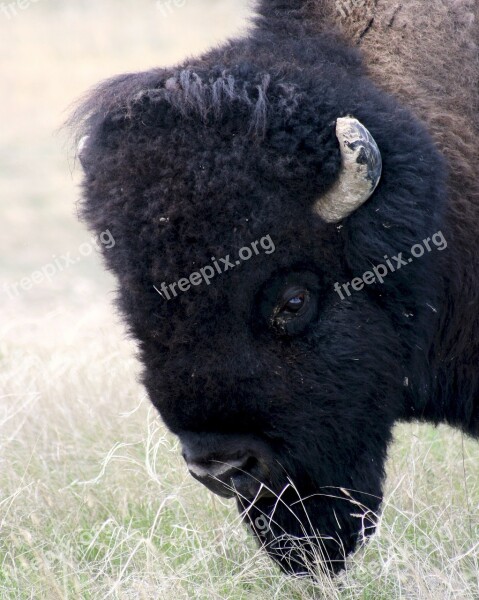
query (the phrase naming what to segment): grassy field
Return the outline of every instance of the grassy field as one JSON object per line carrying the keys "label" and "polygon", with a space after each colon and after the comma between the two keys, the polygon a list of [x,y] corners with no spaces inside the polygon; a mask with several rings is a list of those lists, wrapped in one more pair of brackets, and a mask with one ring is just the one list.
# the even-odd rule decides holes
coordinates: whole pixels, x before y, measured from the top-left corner
{"label": "grassy field", "polygon": [[[466,600],[479,598],[479,445],[446,427],[399,426],[390,455],[384,512],[377,535],[351,558],[348,570],[335,580],[297,581],[281,575],[246,534],[231,503],[214,497],[188,476],[174,438],[166,432],[136,380],[139,371],[134,344],[127,339],[112,307],[114,283],[91,248],[90,236],[76,220],[79,176],[65,135],[60,129],[71,103],[92,84],[114,73],[174,62],[241,30],[248,12],[246,0],[190,0],[166,16],[152,0],[63,1],[39,0],[10,18],[0,12],[0,133],[0,465],[0,599],[213,599],[217,600],[394,599]],[[70,252],[76,263],[66,267],[61,258]]]}

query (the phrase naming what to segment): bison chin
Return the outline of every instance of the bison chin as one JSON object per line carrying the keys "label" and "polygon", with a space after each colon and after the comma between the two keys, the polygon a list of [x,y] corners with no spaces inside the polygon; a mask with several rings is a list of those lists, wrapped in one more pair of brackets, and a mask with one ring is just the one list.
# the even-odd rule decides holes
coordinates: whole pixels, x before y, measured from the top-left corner
{"label": "bison chin", "polygon": [[238,497],[237,504],[245,522],[256,538],[261,546],[285,573],[300,576],[315,576],[318,572],[336,574],[344,568],[347,556],[363,541],[374,532],[381,498],[368,494],[353,493],[342,488],[325,488],[319,493],[308,495],[301,495],[293,486],[289,486],[276,498],[261,498],[252,503]]}

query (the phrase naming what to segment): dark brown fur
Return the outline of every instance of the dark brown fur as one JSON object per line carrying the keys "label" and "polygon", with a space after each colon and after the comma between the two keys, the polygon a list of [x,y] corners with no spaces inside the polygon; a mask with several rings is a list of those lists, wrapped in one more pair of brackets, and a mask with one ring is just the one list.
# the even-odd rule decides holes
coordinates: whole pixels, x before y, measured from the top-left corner
{"label": "dark brown fur", "polygon": [[[479,326],[477,317],[479,309],[477,231],[479,220],[479,3],[474,0],[403,0],[397,3],[386,0],[371,0],[373,24],[360,39],[356,33],[355,39],[364,54],[370,75],[376,84],[395,96],[427,124],[429,130],[448,162],[449,173],[448,234],[462,250],[462,261],[455,265],[455,273],[451,273],[449,283],[451,312],[444,317],[443,330],[439,335],[444,361],[458,360],[471,365],[470,379],[476,378],[477,366],[473,358],[478,356]],[[357,24],[362,21],[359,31],[363,31],[370,17],[369,13],[361,20],[355,15],[356,24],[351,30],[351,23],[342,19],[341,26],[346,35],[358,30]],[[476,398],[475,415],[479,414],[479,399]]]}

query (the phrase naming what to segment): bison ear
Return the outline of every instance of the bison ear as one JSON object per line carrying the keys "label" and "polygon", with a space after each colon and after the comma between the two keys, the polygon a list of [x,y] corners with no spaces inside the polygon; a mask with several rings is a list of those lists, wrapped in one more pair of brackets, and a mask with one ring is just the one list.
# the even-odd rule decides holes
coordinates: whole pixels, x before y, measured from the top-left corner
{"label": "bison ear", "polygon": [[342,164],[338,178],[331,188],[314,204],[314,212],[327,222],[332,223],[337,223],[351,214],[369,199],[378,185],[382,171],[382,160],[380,151],[370,132],[357,120],[351,116],[337,119],[336,126],[336,135],[340,144]]}

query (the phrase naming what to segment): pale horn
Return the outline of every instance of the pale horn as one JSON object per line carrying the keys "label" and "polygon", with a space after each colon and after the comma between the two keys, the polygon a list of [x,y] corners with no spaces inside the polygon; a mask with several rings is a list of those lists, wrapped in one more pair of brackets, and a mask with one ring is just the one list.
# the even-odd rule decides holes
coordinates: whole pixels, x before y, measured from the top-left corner
{"label": "pale horn", "polygon": [[316,203],[313,210],[326,222],[335,223],[341,221],[352,213],[368,200],[375,190],[381,177],[382,169],[382,160],[380,151],[374,139],[368,130],[357,120],[351,117],[337,118],[336,127],[336,135],[340,144],[342,163],[338,179]]}
{"label": "pale horn", "polygon": [[80,140],[77,147],[77,155],[80,161],[81,165],[85,168],[85,164],[83,160],[82,159],[82,155],[83,151],[88,143],[89,135],[84,135]]}

